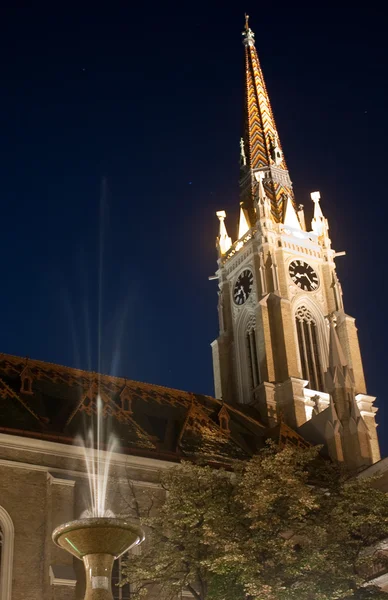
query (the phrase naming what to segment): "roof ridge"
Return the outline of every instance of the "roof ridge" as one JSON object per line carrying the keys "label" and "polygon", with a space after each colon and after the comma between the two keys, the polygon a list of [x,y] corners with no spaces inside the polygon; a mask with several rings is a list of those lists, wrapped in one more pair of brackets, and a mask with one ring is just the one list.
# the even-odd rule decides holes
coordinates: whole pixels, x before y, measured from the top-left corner
{"label": "roof ridge", "polygon": [[[111,375],[106,373],[100,373],[96,371],[87,370],[68,366],[32,358],[29,357],[29,367],[35,366],[30,363],[36,363],[39,365],[43,365],[80,373],[83,374],[99,376],[114,381],[120,381],[121,384],[132,383],[155,387],[160,389],[171,390],[184,393],[184,394],[199,395],[219,402],[219,400],[209,395],[198,392],[194,392],[166,386],[159,384],[130,379],[127,377]],[[25,357],[22,357],[5,353],[0,353],[0,358],[16,359],[18,360],[25,361]]]}
{"label": "roof ridge", "polygon": [[[171,392],[180,393],[186,396],[191,396],[193,400],[197,396],[208,399],[219,406],[225,405],[227,409],[250,421],[250,422],[264,426],[261,422],[258,415],[257,419],[245,413],[237,406],[223,402],[222,400],[206,394],[169,387],[158,384],[145,382],[112,375],[95,372],[45,361],[39,359],[29,358],[28,367],[38,366],[42,368],[47,367],[51,367],[64,370],[70,374],[74,373],[81,374],[98,376],[113,383],[124,385],[129,384],[137,384]],[[0,353],[0,359],[11,359],[23,362],[26,358],[6,353]],[[22,403],[24,402],[20,399]]]}

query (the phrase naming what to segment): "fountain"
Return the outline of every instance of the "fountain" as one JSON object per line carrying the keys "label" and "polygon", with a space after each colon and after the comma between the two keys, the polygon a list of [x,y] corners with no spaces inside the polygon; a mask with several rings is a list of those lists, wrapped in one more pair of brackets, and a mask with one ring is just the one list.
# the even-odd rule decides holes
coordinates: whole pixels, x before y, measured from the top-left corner
{"label": "fountain", "polygon": [[105,508],[107,487],[111,457],[116,445],[114,437],[109,435],[106,457],[103,461],[101,445],[103,438],[102,400],[98,396],[97,401],[97,439],[95,444],[93,429],[89,431],[87,448],[83,443],[89,484],[90,496],[90,508],[81,515],[81,519],[66,523],[56,528],[52,535],[54,543],[84,562],[86,576],[86,591],[84,600],[113,600],[111,585],[111,577],[114,560],[134,546],[144,541],[144,534],[142,529],[124,519],[116,518],[113,512]]}

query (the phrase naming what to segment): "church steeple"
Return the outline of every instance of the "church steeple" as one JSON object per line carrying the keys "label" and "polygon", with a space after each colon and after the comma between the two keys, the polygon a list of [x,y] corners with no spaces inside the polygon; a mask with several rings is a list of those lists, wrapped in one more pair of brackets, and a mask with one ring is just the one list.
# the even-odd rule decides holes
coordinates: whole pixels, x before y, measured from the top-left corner
{"label": "church steeple", "polygon": [[[324,431],[331,455],[355,469],[377,461],[380,457],[375,419],[374,397],[367,395],[355,319],[345,313],[340,285],[336,271],[336,257],[345,254],[332,249],[329,234],[329,223],[321,210],[319,191],[310,194],[315,206],[311,230],[307,230],[302,205],[296,205],[288,172],[256,49],[254,36],[247,19],[243,36],[245,56],[245,131],[240,143],[240,215],[237,238],[228,236],[225,226],[225,211],[219,211],[218,266],[214,279],[218,280],[219,337],[212,343],[215,393],[223,402],[249,404],[256,406],[263,422],[270,427],[278,422],[280,414],[286,424],[295,429],[306,426],[305,431],[315,427],[319,440]],[[336,322],[327,327],[326,315],[332,315]]]}
{"label": "church steeple", "polygon": [[292,185],[289,176],[264,79],[255,45],[255,36],[248,24],[249,18],[246,14],[246,21],[243,33],[243,42],[245,49],[245,74],[244,135],[241,144],[241,155],[245,158],[241,162],[240,191],[240,199],[242,204],[248,211],[253,225],[255,219],[254,214],[255,198],[257,191],[257,178],[255,174],[261,171],[265,174],[264,182],[265,191],[271,202],[271,213],[275,222],[283,222],[286,200],[289,196],[293,202]]}

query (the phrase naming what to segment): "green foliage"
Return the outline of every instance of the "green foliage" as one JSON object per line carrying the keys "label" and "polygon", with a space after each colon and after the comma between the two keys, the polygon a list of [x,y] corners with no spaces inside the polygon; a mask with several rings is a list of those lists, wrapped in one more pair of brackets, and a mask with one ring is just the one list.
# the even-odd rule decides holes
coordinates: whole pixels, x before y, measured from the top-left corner
{"label": "green foliage", "polygon": [[143,596],[155,581],[158,595],[166,599],[175,598],[183,588],[190,591],[197,600],[265,600],[311,600],[360,599],[387,597],[378,590],[362,587],[377,555],[365,550],[388,536],[388,496],[375,488],[375,480],[351,478],[337,466],[320,459],[316,449],[305,450],[287,447],[281,451],[273,444],[246,463],[236,465],[232,473],[186,462],[162,473],[162,485],[166,493],[164,502],[155,503],[154,497],[142,512],[137,498],[135,504],[147,533],[147,541],[139,556],[131,556],[123,571],[126,578],[133,584],[136,596]]}

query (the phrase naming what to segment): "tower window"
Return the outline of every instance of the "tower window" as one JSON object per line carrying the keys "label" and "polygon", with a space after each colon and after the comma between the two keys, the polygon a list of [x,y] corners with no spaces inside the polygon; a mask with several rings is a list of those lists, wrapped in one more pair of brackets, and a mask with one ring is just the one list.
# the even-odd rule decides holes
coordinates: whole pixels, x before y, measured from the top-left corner
{"label": "tower window", "polygon": [[250,376],[250,380],[251,388],[256,388],[260,383],[260,376],[258,364],[256,341],[255,329],[251,328],[246,335],[246,342],[248,362],[248,368]]}
{"label": "tower window", "polygon": [[322,362],[320,356],[318,340],[317,324],[311,313],[306,307],[302,306],[297,311],[295,316],[299,350],[303,378],[308,380],[310,389],[324,391]]}

